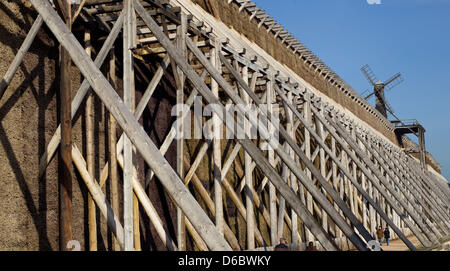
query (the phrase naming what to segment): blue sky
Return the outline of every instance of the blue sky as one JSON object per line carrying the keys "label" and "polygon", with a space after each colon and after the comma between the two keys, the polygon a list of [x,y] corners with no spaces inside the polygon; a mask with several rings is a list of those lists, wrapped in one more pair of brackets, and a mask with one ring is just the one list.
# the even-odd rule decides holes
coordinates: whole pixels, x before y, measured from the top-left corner
{"label": "blue sky", "polygon": [[[401,119],[416,119],[426,128],[426,148],[442,166],[443,175],[450,180],[450,35],[450,0],[381,0],[381,4],[369,5],[366,0],[255,0],[256,4],[262,8],[311,50],[359,93],[369,89],[370,85],[359,69],[364,65],[369,64],[379,79],[384,81],[397,72],[401,72],[405,81],[393,89],[386,92],[386,96],[396,115]],[[373,99],[368,101],[373,104]]]}

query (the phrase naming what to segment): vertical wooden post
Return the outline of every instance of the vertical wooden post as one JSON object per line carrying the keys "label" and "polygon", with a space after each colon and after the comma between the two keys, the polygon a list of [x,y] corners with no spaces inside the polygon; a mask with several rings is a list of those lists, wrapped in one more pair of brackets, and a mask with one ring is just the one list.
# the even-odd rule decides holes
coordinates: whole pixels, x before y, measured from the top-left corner
{"label": "vertical wooden post", "polygon": [[[362,209],[362,214],[363,226],[366,228],[368,228],[367,221],[367,207],[365,202],[363,200]],[[363,189],[367,192],[368,190],[366,182],[366,176],[363,174],[361,174],[361,184]],[[365,148],[361,141],[359,143],[360,147],[365,154],[366,152]],[[376,233],[371,230],[369,230],[369,231],[372,235],[372,236]]]}
{"label": "vertical wooden post", "polygon": [[419,138],[420,156],[420,162],[422,166],[423,170],[427,170],[426,157],[425,138],[425,129],[421,126],[419,126]]}
{"label": "vertical wooden post", "polygon": [[[253,202],[253,197],[251,191],[253,188],[253,176],[252,172],[251,167],[252,160],[250,155],[245,151],[244,160],[245,182],[247,189],[245,190],[246,206],[246,213],[247,231],[246,229],[247,237],[247,249],[255,249],[255,228]],[[245,133],[246,133],[250,139],[250,132],[251,130],[249,120],[248,122],[247,117],[244,122]],[[243,77],[244,81],[248,84],[248,66],[244,66],[242,70]],[[242,93],[243,99],[245,103],[250,104],[250,98],[248,94],[243,90]],[[257,72],[253,72],[252,85],[253,87],[253,82],[256,82]]]}
{"label": "vertical wooden post", "polygon": [[[305,125],[311,125],[312,121],[312,116],[310,108],[311,106],[310,93],[306,92],[305,94],[304,113],[304,118],[306,122]],[[305,153],[308,159],[311,159],[311,157],[310,132],[305,128],[304,131],[305,149]],[[306,203],[307,207],[311,214],[313,214],[313,208],[312,195],[308,192],[306,192]],[[310,229],[306,229],[305,232],[306,238],[306,242],[314,241],[314,237],[309,230]],[[308,179],[312,181],[312,176],[311,172],[307,168],[306,171]]]}
{"label": "vertical wooden post", "polygon": [[[284,223],[286,208],[286,202],[283,196],[281,194],[279,199],[278,218],[277,228],[278,232],[278,239],[282,238],[284,231]],[[284,103],[284,109],[286,120],[286,131],[293,141],[294,139],[292,134],[293,124],[292,116],[292,112],[290,108]],[[290,181],[290,177],[292,172],[289,169],[286,164],[283,164],[282,169],[282,176],[283,180],[291,187]],[[283,147],[286,153],[287,153],[291,159],[293,152],[287,143],[288,142],[284,142]],[[291,92],[288,90],[288,98],[290,103],[292,97],[290,96]],[[296,236],[292,235],[293,239],[297,239]],[[295,243],[292,240],[291,243]],[[293,232],[293,229],[290,230]]]}
{"label": "vertical wooden post", "polygon": [[[277,227],[277,240],[279,240],[282,236],[283,238],[284,228],[284,216],[286,208],[286,202],[283,196],[279,195],[278,202],[278,206]],[[287,166],[283,164],[282,171],[282,177],[284,182],[288,183],[288,179],[290,174],[290,172]],[[287,143],[283,144],[283,148],[285,148],[286,152],[289,153],[288,147],[289,149],[289,147]]]}
{"label": "vertical wooden post", "polygon": [[[277,218],[276,191],[275,187],[271,181],[269,187],[269,200],[270,222],[270,231],[271,241],[272,247],[278,243]],[[272,70],[268,75],[268,81],[266,87],[266,92],[267,106],[268,108],[267,113],[270,117],[273,113],[273,108],[272,104],[274,100],[274,92],[273,88],[274,80],[274,74]],[[271,166],[275,166],[275,161],[274,150],[267,141],[268,153],[268,160]],[[269,134],[273,134],[274,128],[270,123],[268,128]]]}
{"label": "vertical wooden post", "polygon": [[[118,178],[117,159],[116,144],[117,140],[116,129],[116,122],[112,114],[109,114],[108,135],[109,163],[109,171],[111,198],[111,202],[112,208],[115,214],[119,215],[119,187]],[[113,88],[117,90],[116,65],[115,63],[116,59],[114,49],[112,49],[110,53],[109,69],[110,81]],[[113,250],[118,251],[121,249],[119,243],[115,237],[113,237]]]}
{"label": "vertical wooden post", "polygon": [[[320,166],[320,172],[323,177],[326,178],[326,169],[325,152],[323,148],[320,148],[319,152]],[[318,133],[317,133],[320,137],[322,142],[325,143],[325,134],[322,123],[316,119],[316,129]],[[322,225],[325,231],[328,232],[328,217],[327,213],[323,210],[322,211]],[[321,109],[320,113],[323,117],[323,105],[321,105]],[[324,188],[321,189],[325,196],[327,195],[327,194]]]}
{"label": "vertical wooden post", "polygon": [[[375,237],[377,227],[375,219],[375,211],[372,205],[370,205],[369,208],[369,215],[370,227],[370,231],[374,236]],[[375,200],[375,194],[372,182],[368,182],[368,192],[371,197],[371,198]]]}
{"label": "vertical wooden post", "polygon": [[[94,149],[94,111],[93,104],[94,96],[89,92],[86,102],[85,116],[86,128],[86,157],[87,169],[93,180],[95,180],[95,169],[94,156],[95,158]],[[89,192],[88,197],[88,207],[89,247],[89,251],[97,251],[97,236],[96,213],[96,206],[91,194]],[[90,57],[91,55],[92,48],[91,41],[91,34],[89,29],[86,29],[84,37],[86,52]]]}
{"label": "vertical wooden post", "polygon": [[[383,197],[379,191],[377,189],[376,192],[376,196],[378,199],[378,203],[381,209],[384,211]],[[376,213],[377,225],[378,227],[382,225],[383,227],[381,218],[378,212]],[[377,166],[378,168],[378,162],[375,160],[374,164],[376,168]],[[370,156],[373,157],[373,155]],[[382,170],[381,172],[383,173]]]}
{"label": "vertical wooden post", "polygon": [[[344,199],[345,190],[344,179],[345,178],[343,173],[341,171],[340,173],[339,180],[340,190],[340,194],[339,194],[341,199]],[[341,159],[340,159],[344,165],[345,169],[347,169],[348,165],[345,154],[345,150],[341,149]],[[343,213],[341,209],[339,209],[340,214],[343,215]],[[344,233],[340,230],[339,229],[340,234],[342,234]],[[339,236],[342,237],[343,237],[343,235]],[[342,146],[340,147],[342,148]]]}
{"label": "vertical wooden post", "polygon": [[[291,209],[291,243],[298,243],[302,240],[299,240],[298,229],[298,222],[297,215],[294,211],[292,207]],[[287,116],[287,130],[290,135],[294,141],[295,142],[297,142],[296,137],[296,132],[295,132],[293,115],[291,111],[290,110]],[[289,178],[291,187],[295,193],[298,193],[298,185],[297,180],[294,173],[290,171],[290,175]],[[287,95],[289,102],[294,103],[293,95],[291,91],[289,91]],[[295,157],[295,156],[294,152],[290,149],[290,156],[293,161]]]}
{"label": "vertical wooden post", "polygon": [[[356,187],[350,184],[350,188],[352,192],[351,194],[351,198],[353,203],[354,209],[354,214],[358,216],[358,210],[359,212],[358,203],[358,193]],[[353,177],[356,181],[358,179],[357,176],[357,166],[355,162],[353,160],[352,163],[352,169]],[[352,136],[358,144],[358,142],[356,138],[355,131],[354,127],[350,127]]]}
{"label": "vertical wooden post", "polygon": [[[184,168],[183,164],[184,150],[184,121],[180,121],[180,127],[178,127],[177,133],[181,133],[182,136],[176,140],[177,148],[177,172],[182,180],[184,180]],[[179,207],[177,207],[177,221],[178,249],[181,251],[186,250],[186,220],[185,216]],[[182,53],[183,57],[187,57],[185,38],[187,31],[187,15],[183,13],[181,15],[181,24],[177,28],[177,47]],[[184,104],[184,73],[177,67],[178,78],[180,79],[179,85],[177,85],[176,100],[177,106]],[[179,111],[177,116],[182,116]],[[182,110],[181,106],[180,110]]]}
{"label": "vertical wooden post", "polygon": [[[141,250],[140,231],[140,226],[139,205],[139,201],[136,194],[134,192],[133,195],[133,232],[134,248],[137,252]],[[133,159],[133,176],[138,180],[136,166],[136,161],[137,160]],[[133,158],[135,158],[136,149],[133,146]]]}
{"label": "vertical wooden post", "polygon": [[[354,198],[353,193],[353,187],[349,179],[347,178],[346,177],[347,192],[348,190],[347,196],[350,203],[350,208],[352,212],[352,213],[356,214],[356,210]],[[347,166],[348,171],[352,173],[354,179],[356,180],[356,169],[354,161],[350,160],[352,159],[346,155],[347,162],[348,168]],[[346,131],[350,134],[350,127],[346,127]],[[350,169],[350,164],[351,166],[351,172]],[[349,164],[349,160],[351,161]],[[354,151],[351,152],[355,153]]]}
{"label": "vertical wooden post", "polygon": [[[71,84],[70,71],[71,61],[69,53],[60,45],[60,115],[61,129],[60,166],[59,194],[60,208],[60,250],[67,250],[67,244],[72,238],[72,162],[71,153],[72,149],[71,138]],[[61,1],[62,6],[60,7],[64,17],[67,26],[70,30],[72,23],[71,12],[71,7],[68,0]]]}
{"label": "vertical wooden post", "polygon": [[[221,131],[221,122],[217,114],[212,113],[213,133],[213,156],[214,178],[214,194],[215,210],[216,214],[215,216],[216,226],[219,232],[223,234],[223,227],[224,223],[223,210],[221,176],[221,170],[222,166],[221,159],[221,142],[220,138],[222,138]],[[219,57],[219,53],[221,50],[221,41],[216,38],[214,46],[211,51],[211,60],[214,67],[221,73],[221,62]],[[218,92],[219,88],[218,84],[215,80],[211,80],[211,90],[213,94],[216,98],[220,98]]]}
{"label": "vertical wooden post", "polygon": [[[134,77],[132,53],[131,51],[135,37],[133,34],[134,1],[130,0],[125,0],[124,5],[124,11],[126,14],[124,22],[123,37],[123,73],[124,95],[124,104],[132,111],[134,96]],[[124,168],[123,172],[124,176],[123,184],[124,186],[123,190],[124,196],[123,200],[124,204],[124,240],[125,250],[134,250],[134,233],[133,205],[134,197],[132,185],[133,165],[133,151],[132,144],[128,136],[124,135]]]}
{"label": "vertical wooden post", "polygon": [[[339,192],[339,179],[337,175],[337,166],[335,162],[333,162],[332,165],[332,174],[333,186],[335,190]],[[336,153],[336,141],[333,136],[331,139],[331,150],[334,155],[338,156]],[[335,225],[335,234],[337,238],[343,237],[342,236],[342,232],[336,224]],[[335,209],[338,210],[339,210],[339,208],[336,203],[334,203]],[[342,198],[342,195],[339,196]]]}
{"label": "vertical wooden post", "polygon": [[[140,234],[140,230],[139,201],[137,195],[133,192],[133,231],[134,249],[138,251],[141,250]],[[130,29],[129,30],[130,36],[128,37],[130,45],[131,45],[130,50],[137,47],[137,19],[136,14],[134,8],[134,4],[132,4],[131,14],[128,14],[131,21],[129,25]],[[131,78],[132,84],[131,107],[131,111],[134,115],[136,106],[135,91],[135,83],[134,70]],[[132,175],[137,178],[137,167],[136,152],[136,148],[134,145],[132,148]]]}

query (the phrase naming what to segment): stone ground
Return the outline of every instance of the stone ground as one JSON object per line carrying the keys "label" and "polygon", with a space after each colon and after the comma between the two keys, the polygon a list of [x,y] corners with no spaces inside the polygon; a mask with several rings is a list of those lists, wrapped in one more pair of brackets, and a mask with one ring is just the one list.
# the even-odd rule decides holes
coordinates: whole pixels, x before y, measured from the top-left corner
{"label": "stone ground", "polygon": [[[381,247],[383,250],[384,251],[409,251],[408,247],[405,245],[401,239],[397,239],[390,241],[389,246],[387,246],[385,240],[383,240],[383,243]],[[413,244],[414,246],[419,247],[421,246],[421,244],[419,240],[413,235],[411,235],[407,237]]]}
{"label": "stone ground", "polygon": [[[390,241],[390,243],[388,247],[383,239],[383,243],[381,247],[384,251],[409,251],[408,247],[405,245],[401,239],[397,239]],[[412,242],[414,246],[420,249],[422,246],[420,242],[417,238],[417,237],[413,235],[410,235],[406,237]],[[438,248],[432,250],[445,251],[449,251],[449,242],[447,241]]]}

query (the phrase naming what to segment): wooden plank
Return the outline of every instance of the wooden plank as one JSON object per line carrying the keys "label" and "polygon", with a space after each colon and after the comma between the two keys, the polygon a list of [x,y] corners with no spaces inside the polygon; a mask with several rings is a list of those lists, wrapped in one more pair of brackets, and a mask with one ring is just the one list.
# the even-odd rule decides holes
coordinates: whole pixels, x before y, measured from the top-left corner
{"label": "wooden plank", "polygon": [[[125,0],[124,5],[125,18],[123,28],[123,87],[124,103],[132,113],[133,112],[134,90],[134,76],[132,50],[134,37],[133,34],[133,26],[134,4],[133,0]],[[133,193],[132,180],[133,176],[133,150],[131,140],[126,136],[124,136],[124,158],[123,181],[123,200],[124,234],[125,250],[134,250],[134,233]]]}
{"label": "wooden plank", "polygon": [[[109,112],[108,123],[108,147],[109,153],[108,162],[107,169],[109,166],[110,189],[110,193],[112,209],[115,214],[119,214],[120,211],[119,206],[119,189],[117,161],[116,146],[116,122],[113,115]],[[115,63],[116,59],[113,48],[110,53],[109,68],[109,73],[111,85],[115,89],[117,88],[116,67]],[[116,238],[113,238],[113,250],[117,251],[121,250],[119,244]]]}

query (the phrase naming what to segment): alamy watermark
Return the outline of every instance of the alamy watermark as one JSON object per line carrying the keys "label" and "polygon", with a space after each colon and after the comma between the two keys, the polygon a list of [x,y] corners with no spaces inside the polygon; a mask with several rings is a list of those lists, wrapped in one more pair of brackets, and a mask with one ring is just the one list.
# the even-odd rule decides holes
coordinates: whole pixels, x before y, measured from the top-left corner
{"label": "alamy watermark", "polygon": [[377,4],[378,5],[382,3],[382,1],[380,0],[366,0],[369,5]]}
{"label": "alamy watermark", "polygon": [[[260,138],[265,141],[260,148],[265,150],[278,148],[279,140],[279,134],[278,134],[280,122],[279,113],[279,104],[263,104],[259,105],[251,104],[209,104],[203,107],[202,98],[196,95],[193,102],[193,114],[191,111],[191,106],[186,104],[177,104],[172,109],[171,115],[177,118],[173,126],[176,132],[175,139],[205,139],[209,140],[216,139],[256,139]],[[267,120],[267,116],[270,116],[270,121]],[[216,130],[214,123],[217,123]]]}

